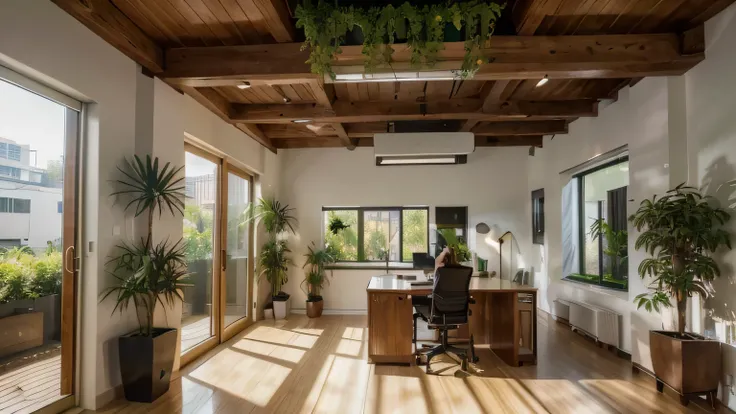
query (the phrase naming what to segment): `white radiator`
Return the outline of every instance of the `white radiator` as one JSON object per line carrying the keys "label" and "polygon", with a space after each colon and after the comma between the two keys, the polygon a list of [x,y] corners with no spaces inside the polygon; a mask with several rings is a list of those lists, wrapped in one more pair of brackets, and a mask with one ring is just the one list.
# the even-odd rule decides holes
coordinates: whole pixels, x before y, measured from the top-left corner
{"label": "white radiator", "polygon": [[619,339],[620,338],[619,331],[621,315],[607,309],[584,303],[569,301],[569,321],[571,326],[586,333],[601,342],[618,347],[620,346]]}
{"label": "white radiator", "polygon": [[559,299],[554,300],[555,311],[554,313],[555,317],[565,319],[563,320],[569,321],[570,317],[570,305],[567,301]]}

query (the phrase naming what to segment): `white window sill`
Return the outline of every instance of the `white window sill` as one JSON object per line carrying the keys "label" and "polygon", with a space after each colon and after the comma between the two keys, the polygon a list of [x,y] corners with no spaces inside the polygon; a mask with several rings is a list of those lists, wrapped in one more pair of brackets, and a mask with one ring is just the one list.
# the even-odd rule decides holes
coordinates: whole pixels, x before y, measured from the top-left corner
{"label": "white window sill", "polygon": [[572,285],[576,288],[593,292],[603,295],[611,296],[620,299],[627,301],[629,300],[629,292],[612,289],[604,287],[576,281],[563,278],[559,281],[561,282]]}
{"label": "white window sill", "polygon": [[[386,269],[386,262],[339,262],[325,267],[328,269],[364,269],[377,270]],[[412,263],[394,262],[389,262],[388,270],[414,270]]]}

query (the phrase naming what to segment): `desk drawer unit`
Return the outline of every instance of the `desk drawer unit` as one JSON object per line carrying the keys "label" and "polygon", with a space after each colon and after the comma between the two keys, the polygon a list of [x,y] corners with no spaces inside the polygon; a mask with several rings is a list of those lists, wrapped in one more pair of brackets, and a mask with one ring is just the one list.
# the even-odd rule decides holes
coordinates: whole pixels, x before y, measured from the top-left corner
{"label": "desk drawer unit", "polygon": [[368,343],[370,361],[376,363],[411,363],[413,359],[413,353],[412,338],[413,328],[411,295],[400,293],[368,293],[369,334]]}

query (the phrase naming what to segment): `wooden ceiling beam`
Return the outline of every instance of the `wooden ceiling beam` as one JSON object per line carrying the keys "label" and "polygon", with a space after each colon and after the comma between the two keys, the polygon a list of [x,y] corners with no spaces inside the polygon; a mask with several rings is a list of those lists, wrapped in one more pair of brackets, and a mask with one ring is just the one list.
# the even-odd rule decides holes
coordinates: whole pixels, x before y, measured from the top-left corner
{"label": "wooden ceiling beam", "polygon": [[[274,142],[277,148],[281,149],[300,148],[344,148],[344,141],[338,137],[315,137],[313,138],[287,138],[275,140]],[[361,147],[373,147],[373,138],[361,138],[356,140],[356,146]]]}
{"label": "wooden ceiling beam", "polygon": [[[512,136],[488,137],[476,136],[475,141],[476,147],[499,147],[530,146],[541,147],[543,143],[543,136]],[[337,137],[316,137],[314,138],[287,138],[276,140],[275,144],[277,148],[282,149],[313,148],[342,148],[344,143]],[[357,147],[373,147],[373,138],[360,138],[357,143]]]}
{"label": "wooden ceiling beam", "polygon": [[232,104],[230,115],[231,122],[242,123],[287,123],[297,120],[307,120],[320,123],[346,123],[442,119],[469,119],[483,121],[494,121],[527,119],[531,120],[588,117],[597,116],[597,100],[543,101],[520,101],[498,102],[483,108],[482,100],[469,98],[425,103],[401,102],[347,102],[337,101],[329,108],[311,104],[276,105],[272,104]]}
{"label": "wooden ceiling beam", "polygon": [[[545,76],[552,78],[630,78],[635,77],[681,75],[705,58],[702,50],[683,50],[683,40],[677,33],[662,34],[591,35],[583,36],[495,36],[481,52],[492,61],[482,66],[475,75],[474,80],[539,79]],[[284,43],[282,44],[178,48],[168,49],[165,54],[165,72],[161,75],[179,83],[198,82],[197,86],[220,86],[225,82],[259,81],[272,82],[286,79],[307,81],[319,78],[310,71],[308,50],[301,50],[302,43]],[[335,57],[332,68],[338,73],[362,73],[364,58],[361,46],[342,46],[343,53]],[[463,42],[448,42],[440,52],[435,70],[459,69],[465,53]],[[383,70],[403,71],[410,68],[411,51],[406,44],[394,44],[392,68]]]}
{"label": "wooden ceiling beam", "polygon": [[[226,122],[233,123],[229,117],[230,112],[232,112],[231,104],[221,95],[216,90],[209,88],[196,88],[185,86],[180,86],[182,91],[214,113]],[[276,153],[276,148],[268,137],[265,136],[258,126],[247,123],[237,122],[234,126],[271,151]]]}
{"label": "wooden ceiling beam", "polygon": [[[309,88],[317,103],[326,108],[332,109],[333,102],[335,101],[336,97],[334,89],[334,85],[326,85],[317,80],[307,82],[307,87]],[[331,125],[336,132],[338,136],[343,142],[346,148],[351,151],[355,149],[358,141],[350,138],[341,123],[332,123]]]}
{"label": "wooden ceiling beam", "polygon": [[542,147],[543,143],[543,136],[501,136],[495,137],[475,136],[475,143],[476,147],[494,147],[517,146],[529,146]]}
{"label": "wooden ceiling beam", "polygon": [[550,120],[546,121],[518,121],[496,122],[488,123],[474,127],[471,131],[477,136],[508,136],[531,135],[544,135],[565,134],[568,132],[567,121],[563,120]]}
{"label": "wooden ceiling beam", "polygon": [[55,4],[82,23],[96,34],[119,50],[134,61],[155,74],[162,72],[164,67],[164,55],[162,49],[125,15],[108,0],[52,0]]}

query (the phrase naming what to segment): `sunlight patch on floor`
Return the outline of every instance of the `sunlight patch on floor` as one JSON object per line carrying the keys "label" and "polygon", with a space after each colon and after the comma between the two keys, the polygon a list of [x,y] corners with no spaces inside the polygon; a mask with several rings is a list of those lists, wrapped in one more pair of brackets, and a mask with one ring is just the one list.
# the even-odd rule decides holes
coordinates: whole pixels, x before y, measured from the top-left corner
{"label": "sunlight patch on floor", "polygon": [[492,408],[494,412],[511,413],[546,413],[545,408],[515,379],[471,377],[467,379],[468,386],[480,404],[486,411]]}
{"label": "sunlight patch on floor", "polygon": [[370,365],[361,359],[358,359],[335,356],[331,367],[318,401],[314,409],[313,413],[358,413],[362,411],[365,394],[370,372]]}
{"label": "sunlight patch on floor", "polygon": [[585,392],[578,386],[569,380],[537,379],[531,379],[520,381],[531,394],[552,414],[560,413],[571,414],[606,413],[611,413],[615,412],[605,406],[598,403],[592,396]]}
{"label": "sunlight patch on floor", "polygon": [[245,339],[243,339],[232,345],[232,348],[270,357],[283,360],[288,362],[297,363],[302,359],[306,352],[305,350],[284,346],[262,342]]}
{"label": "sunlight patch on floor", "polygon": [[424,413],[432,411],[437,412],[441,412],[434,409],[430,410],[427,403],[429,391],[425,387],[423,383],[423,379],[418,376],[405,375],[406,370],[397,370],[395,375],[386,374],[373,376],[369,389],[368,396],[373,400],[365,402],[368,408],[366,412],[381,413]]}
{"label": "sunlight patch on floor", "polygon": [[358,341],[349,339],[341,339],[339,343],[335,352],[338,354],[346,356],[356,357],[360,356],[361,351],[362,341]]}
{"label": "sunlight patch on floor", "polygon": [[346,339],[359,340],[363,340],[363,337],[365,329],[363,328],[351,327],[347,327],[343,332],[342,338]]}
{"label": "sunlight patch on floor", "polygon": [[[190,373],[189,377],[229,393],[261,407],[265,407],[292,370],[280,364],[270,362],[229,349],[224,349],[211,359]],[[232,361],[239,361],[233,365]]]}
{"label": "sunlight patch on floor", "polygon": [[301,414],[307,414],[312,412],[319,399],[326,380],[334,363],[335,355],[328,355],[319,372],[310,391],[299,412]]}
{"label": "sunlight patch on floor", "polygon": [[310,328],[295,328],[291,330],[294,332],[310,335],[319,336],[324,332],[324,329]]}
{"label": "sunlight patch on floor", "polygon": [[580,380],[579,383],[590,393],[604,401],[611,406],[622,412],[634,412],[638,411],[651,412],[686,412],[686,409],[676,403],[672,405],[672,401],[656,391],[654,386],[650,389],[643,388],[622,380]]}

